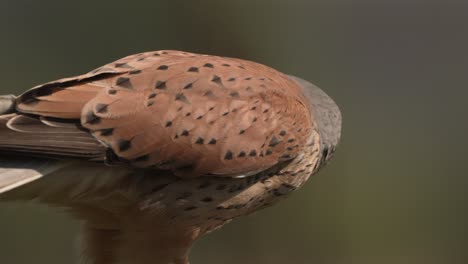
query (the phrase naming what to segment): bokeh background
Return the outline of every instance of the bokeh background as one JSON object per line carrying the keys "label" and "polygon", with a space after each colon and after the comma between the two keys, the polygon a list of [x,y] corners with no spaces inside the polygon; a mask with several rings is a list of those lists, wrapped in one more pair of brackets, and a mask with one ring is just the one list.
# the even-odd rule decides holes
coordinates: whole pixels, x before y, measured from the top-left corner
{"label": "bokeh background", "polygon": [[[309,181],[305,187],[277,206],[237,220],[198,242],[192,252],[192,264],[284,263],[359,264],[375,263],[444,264],[468,263],[468,195],[467,160],[468,38],[468,6],[466,1],[368,0],[304,0],[160,1],[156,0],[100,1],[0,0],[0,93],[18,93],[37,84],[82,73],[129,54],[160,49],[174,49],[250,59],[310,80],[328,92],[341,107],[344,118],[342,143],[333,162]],[[31,204],[1,204],[0,209],[0,263],[5,264],[53,264],[74,263],[74,246],[79,224],[59,209]]]}

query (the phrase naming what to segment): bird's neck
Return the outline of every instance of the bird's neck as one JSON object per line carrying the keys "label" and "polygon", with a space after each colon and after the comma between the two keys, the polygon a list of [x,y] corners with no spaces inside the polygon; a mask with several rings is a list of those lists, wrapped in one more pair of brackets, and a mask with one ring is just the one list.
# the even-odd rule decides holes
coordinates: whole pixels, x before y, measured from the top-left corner
{"label": "bird's neck", "polygon": [[124,230],[108,230],[85,227],[83,234],[83,244],[86,246],[83,249],[83,263],[96,264],[188,264],[188,256],[192,243],[197,236],[196,232],[187,231],[181,232],[177,229],[177,233],[172,230],[166,230],[155,232],[148,230],[143,227]]}

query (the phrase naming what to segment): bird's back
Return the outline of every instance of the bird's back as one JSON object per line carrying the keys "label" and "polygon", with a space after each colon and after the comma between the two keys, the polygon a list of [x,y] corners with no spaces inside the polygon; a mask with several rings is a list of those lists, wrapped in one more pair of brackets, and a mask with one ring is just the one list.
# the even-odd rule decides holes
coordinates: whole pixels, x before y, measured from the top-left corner
{"label": "bird's back", "polygon": [[3,113],[0,120],[0,200],[37,198],[42,201],[71,208],[73,213],[87,222],[88,231],[95,235],[104,230],[112,230],[131,241],[132,234],[147,231],[149,236],[178,240],[189,248],[194,239],[236,218],[273,204],[303,185],[307,179],[321,167],[329,157],[328,151],[339,143],[341,117],[335,103],[321,90],[300,79],[288,76],[264,65],[242,60],[174,51],[158,51],[129,56],[82,75],[40,85],[9,101],[6,96],[0,102]]}

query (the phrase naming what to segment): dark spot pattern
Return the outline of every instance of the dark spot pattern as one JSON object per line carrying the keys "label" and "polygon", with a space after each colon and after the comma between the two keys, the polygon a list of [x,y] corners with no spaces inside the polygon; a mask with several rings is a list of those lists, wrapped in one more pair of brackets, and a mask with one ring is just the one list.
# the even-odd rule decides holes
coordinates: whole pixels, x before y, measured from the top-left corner
{"label": "dark spot pattern", "polygon": [[188,70],[188,72],[199,72],[199,69],[196,67],[190,67]]}
{"label": "dark spot pattern", "polygon": [[257,155],[257,154],[256,150],[251,150],[249,154],[249,156],[253,157]]}
{"label": "dark spot pattern", "polygon": [[114,66],[117,68],[127,68],[131,69],[134,68],[126,63],[116,63]]}
{"label": "dark spot pattern", "polygon": [[198,138],[195,143],[196,144],[204,144],[204,139],[202,137],[198,137]]}
{"label": "dark spot pattern", "polygon": [[166,65],[165,65],[161,65],[156,69],[159,70],[166,70],[170,67]]}
{"label": "dark spot pattern", "polygon": [[183,89],[191,89],[193,87],[193,83],[187,83],[189,84],[185,85]]}
{"label": "dark spot pattern", "polygon": [[183,93],[178,93],[177,95],[176,93],[175,99],[176,101],[180,101],[185,103],[189,103],[188,99],[186,97]]}
{"label": "dark spot pattern", "polygon": [[132,75],[138,74],[142,72],[141,70],[133,70],[128,73]]}
{"label": "dark spot pattern", "polygon": [[131,89],[133,88],[131,82],[129,78],[123,77],[119,77],[116,82],[116,85],[124,88]]}
{"label": "dark spot pattern", "polygon": [[275,136],[273,136],[270,141],[269,143],[269,147],[274,147],[281,143],[280,139],[279,141]]}
{"label": "dark spot pattern", "polygon": [[245,151],[241,151],[238,155],[238,157],[245,157],[246,156],[246,152]]}
{"label": "dark spot pattern", "polygon": [[108,92],[109,95],[113,95],[117,94],[117,90],[113,89],[109,89]]}
{"label": "dark spot pattern", "polygon": [[205,96],[209,97],[213,97],[214,95],[214,93],[210,90],[209,90],[205,92],[204,95]]}
{"label": "dark spot pattern", "polygon": [[210,63],[206,63],[202,66],[204,67],[209,68],[214,68],[214,65]]}
{"label": "dark spot pattern", "polygon": [[165,127],[169,127],[172,126],[172,121],[167,121],[165,125]]}
{"label": "dark spot pattern", "polygon": [[183,130],[181,134],[179,135],[184,136],[189,136],[189,131],[187,130]]}
{"label": "dark spot pattern", "polygon": [[162,89],[160,90],[165,89],[166,89],[166,82],[164,81],[157,81],[155,85],[156,90],[157,89]]}
{"label": "dark spot pattern", "polygon": [[96,103],[95,109],[97,113],[106,113],[108,110],[108,105],[106,104],[98,103],[97,105]]}
{"label": "dark spot pattern", "polygon": [[279,134],[281,135],[279,136],[285,136],[286,135],[286,131],[285,130],[281,130]]}
{"label": "dark spot pattern", "polygon": [[219,85],[222,85],[222,81],[220,77],[216,75],[214,75],[211,81]]}
{"label": "dark spot pattern", "polygon": [[235,91],[234,91],[229,94],[230,96],[235,98],[239,98],[240,96],[239,92]]}
{"label": "dark spot pattern", "polygon": [[123,152],[129,150],[131,147],[131,142],[130,140],[120,139],[117,143],[119,151]]}
{"label": "dark spot pattern", "polygon": [[226,160],[232,160],[233,158],[233,152],[229,150],[228,150],[225,155],[224,158]]}
{"label": "dark spot pattern", "polygon": [[212,138],[208,143],[208,144],[213,145],[215,145],[217,141],[216,139]]}
{"label": "dark spot pattern", "polygon": [[93,125],[96,124],[100,123],[101,119],[97,116],[91,111],[87,113],[85,117],[85,123]]}
{"label": "dark spot pattern", "polygon": [[148,99],[152,99],[156,97],[158,95],[155,93],[151,93],[148,97]]}

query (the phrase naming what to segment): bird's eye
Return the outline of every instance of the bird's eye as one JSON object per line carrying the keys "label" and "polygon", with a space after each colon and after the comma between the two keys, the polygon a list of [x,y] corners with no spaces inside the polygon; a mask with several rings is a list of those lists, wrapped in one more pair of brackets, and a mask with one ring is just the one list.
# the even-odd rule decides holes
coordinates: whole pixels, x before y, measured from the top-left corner
{"label": "bird's eye", "polygon": [[322,150],[322,155],[324,159],[326,159],[328,155],[328,151],[329,151],[328,147],[324,147],[323,152]]}

